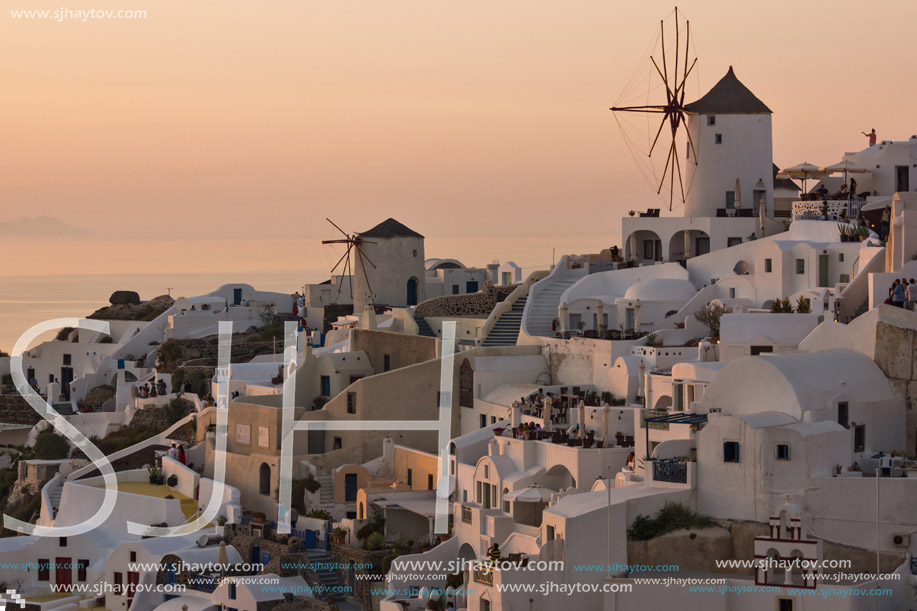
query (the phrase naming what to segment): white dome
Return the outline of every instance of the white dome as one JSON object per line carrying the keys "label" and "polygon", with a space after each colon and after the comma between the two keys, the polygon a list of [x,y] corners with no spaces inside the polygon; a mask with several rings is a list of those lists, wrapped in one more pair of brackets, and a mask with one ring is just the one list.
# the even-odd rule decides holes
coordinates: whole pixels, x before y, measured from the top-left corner
{"label": "white dome", "polygon": [[697,294],[697,290],[692,283],[687,280],[674,278],[657,278],[640,281],[630,286],[625,293],[624,299],[639,299],[643,301],[659,301],[685,303]]}

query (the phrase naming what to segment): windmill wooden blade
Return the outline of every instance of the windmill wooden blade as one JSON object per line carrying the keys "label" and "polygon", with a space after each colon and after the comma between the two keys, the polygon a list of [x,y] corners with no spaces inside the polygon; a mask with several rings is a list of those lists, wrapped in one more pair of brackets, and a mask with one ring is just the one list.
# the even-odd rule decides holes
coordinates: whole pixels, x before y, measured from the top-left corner
{"label": "windmill wooden blade", "polygon": [[375,268],[375,266],[368,256],[363,253],[361,247],[360,249],[358,245],[357,250],[357,255],[359,258],[360,264],[363,271],[367,286],[369,300],[375,305],[374,296],[368,274],[367,273],[365,265],[364,260],[369,262],[372,267]]}
{"label": "windmill wooden blade", "polygon": [[[610,108],[617,113],[642,113],[663,115],[654,136],[648,124],[645,132],[637,123],[619,119],[618,123],[627,144],[647,181],[662,198],[665,182],[669,183],[668,203],[670,211],[674,204],[676,175],[682,201],[686,200],[688,186],[682,175],[682,166],[678,156],[678,143],[686,139],[690,161],[696,164],[696,147],[687,125],[688,112],[685,103],[688,76],[695,73],[698,58],[692,57],[690,29],[689,23],[676,7],[674,14],[661,21],[656,47],[642,68],[647,83],[662,84],[665,89],[665,99],[653,104],[649,98],[650,90],[646,92],[646,103],[619,103]],[[639,138],[632,138],[625,132],[629,129],[637,131]],[[647,149],[638,144],[645,135]],[[666,46],[667,41],[674,41],[674,51]],[[620,99],[624,102],[638,102],[633,99]],[[675,37],[671,37],[671,29],[674,25]],[[627,87],[625,93],[637,92]],[[670,142],[666,145],[662,142],[669,138]],[[686,36],[680,35],[683,28]],[[643,82],[643,77],[634,82]],[[639,151],[642,160],[637,160]]]}
{"label": "windmill wooden blade", "polygon": [[[333,276],[334,272],[343,261],[348,258],[351,251],[350,243],[348,245],[347,250],[343,256],[342,256],[331,270],[330,274]],[[346,262],[345,265],[346,268]]]}
{"label": "windmill wooden blade", "polygon": [[328,218],[326,216],[326,220],[339,231],[349,240],[351,239],[351,236],[344,231],[332,221]]}

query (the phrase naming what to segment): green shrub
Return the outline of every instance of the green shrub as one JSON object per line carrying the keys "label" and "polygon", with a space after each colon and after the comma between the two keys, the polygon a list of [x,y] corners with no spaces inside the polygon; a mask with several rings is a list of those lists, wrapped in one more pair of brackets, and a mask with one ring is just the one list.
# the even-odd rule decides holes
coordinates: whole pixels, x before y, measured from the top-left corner
{"label": "green shrub", "polygon": [[174,364],[181,359],[183,355],[183,351],[180,345],[173,340],[168,340],[159,346],[158,355],[158,363],[160,368],[167,370]]}
{"label": "green shrub", "polygon": [[370,521],[358,530],[356,534],[357,538],[361,540],[367,540],[374,533],[380,533],[384,532],[385,519],[380,517],[374,520]]}
{"label": "green shrub", "polygon": [[305,489],[312,493],[317,492],[321,487],[321,483],[310,473],[306,478],[300,481]]}
{"label": "green shrub", "polygon": [[364,549],[372,551],[381,549],[385,544],[385,538],[383,534],[377,531],[372,533],[364,540],[363,545]]}
{"label": "green shrub", "polygon": [[49,430],[43,432],[39,435],[33,448],[33,454],[34,458],[45,460],[55,460],[69,457],[70,445],[66,438]]}
{"label": "green shrub", "polygon": [[667,502],[653,517],[641,515],[636,517],[627,532],[629,539],[635,541],[646,541],[677,530],[694,528],[701,529],[710,527],[716,524],[710,517],[699,514],[682,503]]}
{"label": "green shrub", "polygon": [[333,517],[326,511],[317,509],[311,511],[306,514],[306,517],[323,520],[329,520]]}
{"label": "green shrub", "polygon": [[56,337],[56,341],[68,341],[71,333],[76,329],[73,327],[65,327],[60,329]]}

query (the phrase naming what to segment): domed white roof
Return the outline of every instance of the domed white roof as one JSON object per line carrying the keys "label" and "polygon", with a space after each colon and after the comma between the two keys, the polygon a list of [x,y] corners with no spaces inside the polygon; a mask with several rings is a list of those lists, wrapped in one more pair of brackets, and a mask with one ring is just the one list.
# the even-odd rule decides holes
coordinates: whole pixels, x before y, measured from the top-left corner
{"label": "domed white roof", "polygon": [[674,278],[656,278],[637,282],[629,287],[625,294],[624,299],[639,299],[643,301],[660,301],[685,303],[697,294],[697,290],[692,283],[687,280]]}

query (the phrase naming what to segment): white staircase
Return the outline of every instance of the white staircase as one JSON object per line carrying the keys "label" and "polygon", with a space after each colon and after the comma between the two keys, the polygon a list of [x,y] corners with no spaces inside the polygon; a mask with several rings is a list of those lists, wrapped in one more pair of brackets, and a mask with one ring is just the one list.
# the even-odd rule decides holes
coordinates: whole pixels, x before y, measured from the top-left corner
{"label": "white staircase", "polygon": [[334,503],[333,476],[329,475],[317,475],[316,480],[320,483],[319,494],[320,507],[324,509],[329,509],[333,507]]}
{"label": "white staircase", "polygon": [[528,299],[523,314],[522,330],[529,336],[536,336],[553,337],[552,322],[559,316],[558,311],[562,294],[582,278],[588,274],[587,268],[568,269],[568,257],[561,258],[557,265],[548,276],[534,284],[530,290]]}

